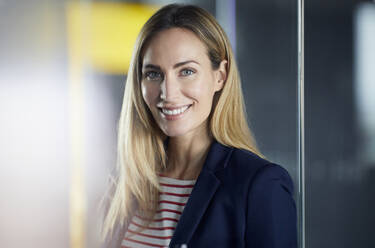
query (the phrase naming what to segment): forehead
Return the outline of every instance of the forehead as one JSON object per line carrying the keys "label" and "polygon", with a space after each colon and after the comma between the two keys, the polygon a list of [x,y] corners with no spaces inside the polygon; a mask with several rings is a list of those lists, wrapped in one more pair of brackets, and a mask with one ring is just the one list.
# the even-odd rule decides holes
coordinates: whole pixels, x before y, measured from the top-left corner
{"label": "forehead", "polygon": [[143,61],[143,65],[150,63],[156,64],[171,65],[182,61],[191,60],[197,60],[201,62],[208,61],[207,50],[205,44],[191,31],[186,29],[178,28],[171,28],[166,30],[165,30],[158,33],[149,41],[145,48],[144,52]]}

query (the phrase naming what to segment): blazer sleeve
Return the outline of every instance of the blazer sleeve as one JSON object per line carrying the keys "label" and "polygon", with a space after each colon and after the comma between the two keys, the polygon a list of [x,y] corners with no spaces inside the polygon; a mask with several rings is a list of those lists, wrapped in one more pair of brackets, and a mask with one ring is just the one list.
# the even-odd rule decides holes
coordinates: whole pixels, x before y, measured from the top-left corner
{"label": "blazer sleeve", "polygon": [[246,226],[245,239],[246,247],[267,248],[297,248],[297,227],[296,206],[293,197],[293,183],[287,171],[277,164],[268,164],[262,168],[256,173],[248,191],[246,221]]}

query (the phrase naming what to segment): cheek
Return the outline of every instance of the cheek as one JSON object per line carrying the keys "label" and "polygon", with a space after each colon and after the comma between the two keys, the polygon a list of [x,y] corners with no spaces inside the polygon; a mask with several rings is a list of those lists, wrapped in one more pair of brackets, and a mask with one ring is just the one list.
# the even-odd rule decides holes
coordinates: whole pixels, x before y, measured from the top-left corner
{"label": "cheek", "polygon": [[199,103],[207,103],[211,102],[214,94],[213,82],[211,78],[203,78],[200,80],[198,80],[194,82],[194,84],[190,87],[189,91],[192,97],[193,96],[198,102]]}
{"label": "cheek", "polygon": [[143,98],[149,107],[154,104],[155,104],[159,95],[160,91],[159,87],[157,85],[148,83],[141,83],[141,89]]}

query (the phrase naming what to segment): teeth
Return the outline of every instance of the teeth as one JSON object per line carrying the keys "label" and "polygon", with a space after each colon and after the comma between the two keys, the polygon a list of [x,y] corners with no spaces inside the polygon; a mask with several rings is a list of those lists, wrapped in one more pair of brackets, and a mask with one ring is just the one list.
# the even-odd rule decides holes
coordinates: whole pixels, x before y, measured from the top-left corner
{"label": "teeth", "polygon": [[185,106],[178,109],[170,110],[168,110],[163,108],[162,111],[164,114],[171,115],[177,115],[182,113],[187,110],[189,106]]}

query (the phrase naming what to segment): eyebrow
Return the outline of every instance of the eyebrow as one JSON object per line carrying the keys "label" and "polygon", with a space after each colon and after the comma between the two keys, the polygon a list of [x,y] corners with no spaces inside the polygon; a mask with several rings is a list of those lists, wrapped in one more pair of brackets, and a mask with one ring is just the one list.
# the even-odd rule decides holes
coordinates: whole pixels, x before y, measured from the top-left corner
{"label": "eyebrow", "polygon": [[[195,63],[199,65],[200,65],[197,61],[193,60],[189,60],[181,62],[175,64],[173,67],[174,69],[182,66],[189,63]],[[159,70],[161,69],[160,66],[155,65],[151,64],[146,64],[144,67],[144,69],[149,69],[147,68]]]}
{"label": "eyebrow", "polygon": [[192,60],[188,60],[186,61],[180,62],[174,65],[173,68],[176,68],[184,65],[190,63],[195,63],[199,65],[201,65],[196,61]]}
{"label": "eyebrow", "polygon": [[162,69],[158,66],[151,64],[146,64],[143,69],[149,69],[147,68],[152,69],[158,70]]}

